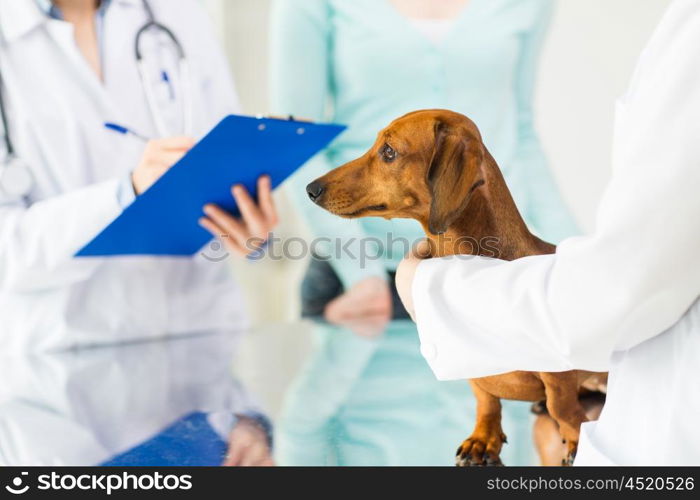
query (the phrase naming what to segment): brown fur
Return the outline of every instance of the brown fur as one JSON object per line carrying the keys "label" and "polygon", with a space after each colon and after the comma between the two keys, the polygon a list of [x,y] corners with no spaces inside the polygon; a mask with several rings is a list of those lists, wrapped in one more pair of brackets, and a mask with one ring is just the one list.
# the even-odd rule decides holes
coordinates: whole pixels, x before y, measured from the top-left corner
{"label": "brown fur", "polygon": [[[496,163],[484,145],[477,126],[465,116],[445,110],[425,110],[410,113],[396,120],[380,132],[374,146],[361,157],[332,171],[310,184],[307,189],[316,203],[335,214],[347,218],[378,216],[386,218],[412,218],[421,223],[431,244],[431,257],[468,253],[512,260],[531,255],[554,253],[555,247],[531,234],[519,213]],[[528,401],[546,400],[547,409],[558,425],[561,436],[567,446],[567,455],[562,463],[571,464],[576,451],[580,424],[587,419],[577,397],[581,386],[592,374],[581,371],[546,373],[517,371],[500,375],[469,380],[477,400],[477,418],[473,434],[458,447],[457,465],[501,465],[499,455],[506,438],[501,427],[501,398]],[[387,144],[397,153],[393,161]]]}

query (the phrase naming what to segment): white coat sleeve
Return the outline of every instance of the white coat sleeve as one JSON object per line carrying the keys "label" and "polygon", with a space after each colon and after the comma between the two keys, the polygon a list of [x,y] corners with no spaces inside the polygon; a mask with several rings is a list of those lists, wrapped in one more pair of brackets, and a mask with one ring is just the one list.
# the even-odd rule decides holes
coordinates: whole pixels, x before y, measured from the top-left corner
{"label": "white coat sleeve", "polygon": [[560,371],[571,369],[606,370],[613,351],[628,349],[664,331],[682,316],[700,293],[700,231],[696,230],[700,214],[700,65],[698,61],[700,42],[700,5],[697,1],[679,0],[672,5],[647,48],[626,98],[619,104],[613,160],[613,176],[600,205],[594,234],[565,240],[554,255],[529,257],[512,262],[463,257],[425,261],[418,266],[412,290],[423,353],[439,379],[476,378],[515,370]]}
{"label": "white coat sleeve", "polygon": [[122,209],[117,196],[119,179],[90,186],[28,205],[21,201],[0,198],[0,291],[33,292],[66,285],[88,279],[103,260],[98,258],[73,258],[74,254],[120,214]]}

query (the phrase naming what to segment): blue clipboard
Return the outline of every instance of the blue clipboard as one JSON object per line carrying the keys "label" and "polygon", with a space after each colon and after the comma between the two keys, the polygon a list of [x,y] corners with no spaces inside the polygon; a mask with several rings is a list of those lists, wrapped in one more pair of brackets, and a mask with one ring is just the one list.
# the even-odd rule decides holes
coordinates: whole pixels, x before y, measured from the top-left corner
{"label": "blue clipboard", "polygon": [[264,174],[270,175],[274,189],[314,155],[324,148],[346,128],[341,125],[311,123],[277,119],[230,115],[225,118],[149,189],[141,195],[118,217],[77,253],[76,257],[135,255],[192,256],[211,240],[212,236],[198,224],[204,204],[215,203],[236,216],[240,214],[231,195],[231,187],[235,184],[243,184],[253,196],[257,196],[257,178]]}
{"label": "blue clipboard", "polygon": [[183,467],[220,466],[224,460],[228,449],[228,445],[209,424],[206,413],[200,412],[193,412],[181,418],[156,435],[132,448],[121,453],[99,465],[109,467],[131,467],[135,466],[158,467],[179,466]]}

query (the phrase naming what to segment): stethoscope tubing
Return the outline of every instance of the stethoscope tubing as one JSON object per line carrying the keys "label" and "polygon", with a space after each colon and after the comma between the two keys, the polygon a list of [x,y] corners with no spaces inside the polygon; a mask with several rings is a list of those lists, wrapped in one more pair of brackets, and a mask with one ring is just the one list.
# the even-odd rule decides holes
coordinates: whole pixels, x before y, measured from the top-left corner
{"label": "stethoscope tubing", "polygon": [[153,89],[153,83],[148,76],[147,69],[145,65],[141,48],[141,42],[143,35],[149,31],[158,31],[168,38],[176,50],[178,59],[178,70],[180,74],[180,80],[182,87],[182,123],[184,135],[192,135],[192,108],[190,80],[191,76],[188,62],[182,45],[175,34],[167,27],[157,22],[148,0],[142,0],[143,7],[147,15],[148,20],[146,24],[139,29],[134,39],[134,55],[149,111],[153,119],[157,133],[161,138],[170,134],[156,104],[156,99]]}
{"label": "stethoscope tubing", "polygon": [[15,157],[15,152],[14,147],[9,131],[9,122],[8,115],[5,104],[4,94],[5,90],[4,85],[4,81],[0,75],[0,118],[3,129],[3,135],[6,148],[6,153],[8,157]]}

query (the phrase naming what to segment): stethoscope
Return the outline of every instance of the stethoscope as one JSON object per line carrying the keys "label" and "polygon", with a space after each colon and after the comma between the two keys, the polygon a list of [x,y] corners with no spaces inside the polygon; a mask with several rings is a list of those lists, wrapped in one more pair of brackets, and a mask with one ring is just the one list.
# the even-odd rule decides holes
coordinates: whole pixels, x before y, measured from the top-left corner
{"label": "stethoscope", "polygon": [[[137,67],[149,110],[155,124],[156,131],[161,138],[170,135],[164,119],[156,103],[153,83],[147,71],[141,48],[141,41],[144,34],[149,31],[157,31],[167,36],[176,51],[178,62],[178,69],[181,83],[182,105],[182,123],[184,135],[192,135],[192,116],[193,108],[191,90],[191,75],[189,65],[182,45],[170,29],[156,21],[151,6],[147,0],[142,0],[143,6],[149,20],[138,31],[135,38],[134,50]],[[168,84],[170,79],[166,71],[161,71],[161,79]]]}
{"label": "stethoscope", "polygon": [[[141,43],[145,32],[159,32],[167,37],[174,47],[178,60],[178,69],[181,83],[182,105],[182,127],[185,135],[191,135],[193,108],[191,92],[191,77],[189,65],[183,48],[178,39],[170,29],[156,21],[152,8],[148,0],[141,0],[147,16],[147,21],[137,32],[134,43],[134,52],[137,68],[147,104],[148,109],[153,121],[158,136],[165,137],[169,135],[169,131],[162,113],[156,103],[156,96],[154,90],[154,83],[147,70],[141,47]],[[4,95],[4,87],[1,72],[0,75],[0,118],[3,128],[3,135],[7,157],[0,163],[0,192],[11,197],[23,197],[29,194],[34,184],[34,180],[30,168],[17,154],[9,130],[8,115]],[[170,76],[163,70],[160,76],[165,83],[170,83]]]}

